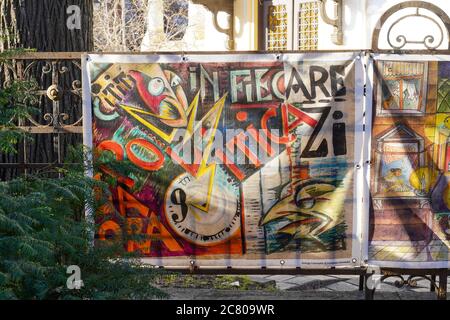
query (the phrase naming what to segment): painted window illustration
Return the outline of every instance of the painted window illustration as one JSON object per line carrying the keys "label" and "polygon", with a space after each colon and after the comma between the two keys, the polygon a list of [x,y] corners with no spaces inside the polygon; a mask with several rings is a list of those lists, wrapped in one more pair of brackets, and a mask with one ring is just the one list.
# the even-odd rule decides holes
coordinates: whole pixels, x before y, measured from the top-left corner
{"label": "painted window illustration", "polygon": [[437,112],[450,112],[450,62],[440,62],[439,67],[439,72],[438,95],[438,105]]}
{"label": "painted window illustration", "polygon": [[423,165],[423,156],[421,151],[423,148],[423,139],[418,136],[409,129],[404,126],[398,126],[379,139],[377,145],[377,189],[377,196],[392,197],[414,197],[419,195],[420,187],[413,185],[411,177],[415,176],[416,172]]}
{"label": "painted window illustration", "polygon": [[424,112],[426,98],[427,64],[424,62],[402,62],[386,61],[380,63],[379,69],[381,73],[382,77],[381,83],[379,87],[381,97],[380,101],[381,105],[378,106],[378,114],[402,114],[404,113],[419,114]]}
{"label": "painted window illustration", "polygon": [[438,112],[450,112],[450,79],[441,78],[439,84],[438,97]]}

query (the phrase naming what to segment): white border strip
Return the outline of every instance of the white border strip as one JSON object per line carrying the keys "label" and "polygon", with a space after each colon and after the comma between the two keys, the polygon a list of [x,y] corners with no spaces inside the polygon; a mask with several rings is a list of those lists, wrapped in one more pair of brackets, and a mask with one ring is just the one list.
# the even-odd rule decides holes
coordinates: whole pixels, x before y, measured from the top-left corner
{"label": "white border strip", "polygon": [[131,63],[135,64],[156,63],[187,63],[191,62],[198,63],[212,63],[216,62],[220,63],[246,62],[259,62],[257,61],[265,62],[269,61],[272,62],[277,60],[278,54],[209,54],[180,54],[163,54],[162,55],[152,54],[121,55],[115,54],[89,54],[90,60],[96,63]]}
{"label": "white border strip", "polygon": [[277,259],[273,258],[251,259],[242,259],[238,258],[224,259],[198,259],[194,257],[191,258],[184,256],[178,257],[160,257],[150,258],[144,257],[140,259],[143,263],[166,268],[188,268],[193,265],[197,267],[234,268],[251,268],[258,269],[263,268],[291,269],[295,268],[310,269],[322,268],[327,269],[331,267],[357,268],[361,265],[352,263],[349,259],[332,259],[310,260],[301,260],[300,265],[298,259]]}
{"label": "white border strip", "polygon": [[365,73],[363,62],[364,56],[361,52],[356,58],[355,63],[355,80],[354,84],[355,88],[354,99],[355,99],[354,140],[354,178],[353,231],[353,244],[352,253],[353,259],[357,259],[356,264],[363,265],[363,259],[361,252],[363,244],[361,219],[361,215],[364,196],[364,191],[360,186],[362,185],[364,174],[364,157],[363,153],[364,145],[364,100],[365,102],[364,95]]}
{"label": "white border strip", "polygon": [[370,260],[369,263],[371,265],[379,266],[382,268],[387,268],[410,269],[446,269],[450,268],[450,261],[445,261],[423,262],[417,261],[413,262],[391,261],[386,261]]}
{"label": "white border strip", "polygon": [[[92,152],[91,152],[93,143],[92,138],[92,112],[91,89],[91,82],[89,66],[89,57],[87,54],[83,54],[81,58],[82,72],[82,97],[83,105],[82,109],[83,123],[83,143],[87,152],[87,157],[85,161],[86,170],[85,174],[89,177],[93,177],[93,163]],[[90,226],[95,226],[95,212],[93,212],[86,202],[85,209],[85,218]],[[93,227],[90,233],[90,237],[91,245],[94,246],[95,236],[95,230]]]}
{"label": "white border strip", "polygon": [[364,195],[363,196],[363,202],[360,215],[361,230],[362,238],[362,253],[361,251],[362,258],[365,263],[368,261],[369,225],[370,221],[370,182],[371,160],[371,146],[373,106],[373,89],[373,61],[368,54],[365,55],[366,73],[366,91],[364,99],[365,126],[363,158],[364,156],[364,177],[362,182]]}

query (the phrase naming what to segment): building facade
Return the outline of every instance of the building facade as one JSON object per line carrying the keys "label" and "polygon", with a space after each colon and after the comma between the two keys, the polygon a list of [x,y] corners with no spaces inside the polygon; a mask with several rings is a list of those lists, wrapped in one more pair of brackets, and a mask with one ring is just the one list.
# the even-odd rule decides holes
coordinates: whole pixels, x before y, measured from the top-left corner
{"label": "building facade", "polygon": [[[448,49],[449,38],[446,12],[450,12],[450,1],[444,0],[413,1],[391,0],[236,0],[232,1],[190,0],[175,1],[179,7],[171,7],[171,0],[149,0],[150,4],[147,31],[141,51],[223,51],[272,50],[276,51],[289,50],[332,50],[390,48],[414,49],[423,47],[423,42],[427,40],[427,46],[434,49]],[[183,30],[176,39],[170,39],[171,31],[167,31],[170,21],[176,21],[175,25]],[[172,19],[182,7],[184,19]]]}

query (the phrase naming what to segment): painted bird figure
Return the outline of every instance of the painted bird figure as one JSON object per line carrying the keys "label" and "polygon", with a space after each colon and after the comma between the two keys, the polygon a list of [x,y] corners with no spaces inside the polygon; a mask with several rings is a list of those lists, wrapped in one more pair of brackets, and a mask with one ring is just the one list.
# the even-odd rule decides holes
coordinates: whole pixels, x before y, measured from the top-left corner
{"label": "painted bird figure", "polygon": [[291,240],[304,239],[311,240],[323,246],[323,242],[319,236],[345,221],[344,206],[347,190],[345,187],[346,183],[338,187],[332,184],[322,181],[314,180],[310,180],[305,182],[299,182],[295,187],[295,191],[283,198],[272,207],[262,218],[260,222],[260,226],[265,226],[271,223],[277,222],[286,221],[284,225],[280,223],[280,228],[275,232],[279,235],[288,236]]}
{"label": "painted bird figure", "polygon": [[188,105],[187,99],[184,90],[182,86],[180,77],[171,71],[163,70],[157,65],[152,65],[146,73],[134,70],[129,70],[129,75],[134,79],[135,85],[135,89],[131,91],[122,107],[124,106],[134,113],[154,119],[158,119],[167,126],[174,127],[183,127],[187,125],[187,117],[186,112]]}
{"label": "painted bird figure", "polygon": [[158,116],[160,113],[160,103],[168,96],[164,94],[165,88],[164,80],[159,77],[151,78],[149,76],[137,71],[133,70],[129,72],[131,76],[135,79],[136,83],[136,88],[139,96],[147,108]]}

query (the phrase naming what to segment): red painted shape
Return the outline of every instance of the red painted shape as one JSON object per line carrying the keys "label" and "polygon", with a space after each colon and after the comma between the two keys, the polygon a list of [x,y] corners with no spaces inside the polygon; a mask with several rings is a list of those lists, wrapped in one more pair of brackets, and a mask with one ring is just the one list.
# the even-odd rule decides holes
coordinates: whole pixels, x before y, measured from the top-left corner
{"label": "red painted shape", "polygon": [[248,113],[244,111],[241,111],[236,114],[236,119],[239,121],[243,122],[247,120],[248,118]]}
{"label": "red painted shape", "polygon": [[233,109],[274,109],[278,108],[278,106],[273,104],[257,104],[259,103],[253,104],[242,104],[236,103],[238,104],[232,104],[230,108]]}
{"label": "red painted shape", "polygon": [[[259,146],[260,145],[267,154],[272,157],[275,156],[275,152],[267,139],[265,139],[264,135],[260,134],[256,128],[254,128],[253,124],[252,124],[247,127],[247,131],[251,137],[252,136],[257,142]],[[265,136],[267,136],[267,130],[263,129],[261,131],[265,133]]]}
{"label": "red painted shape", "polygon": [[[127,143],[126,147],[127,155],[131,162],[132,162],[137,166],[145,170],[150,171],[157,171],[163,166],[164,162],[164,156],[157,146],[146,140],[141,138],[137,138]],[[150,162],[142,160],[137,156],[133,153],[132,146],[137,145],[148,150],[157,156],[157,161]]]}
{"label": "red painted shape", "polygon": [[296,108],[290,104],[287,104],[288,115],[292,115],[296,117],[297,119],[292,123],[288,126],[290,131],[292,130],[302,123],[306,123],[308,125],[313,128],[317,125],[318,121],[313,118],[304,112]]}
{"label": "red painted shape", "polygon": [[112,151],[116,158],[116,160],[120,161],[124,159],[124,151],[121,145],[118,143],[112,140],[105,140],[100,143],[97,147],[98,150],[103,151]]}
{"label": "red painted shape", "polygon": [[447,172],[449,172],[450,170],[450,145],[447,145],[446,152],[445,168],[443,169]]}
{"label": "red painted shape", "polygon": [[282,105],[282,127],[283,135],[280,137],[276,135],[271,133],[269,129],[267,124],[270,118],[276,117],[277,113],[276,109],[271,109],[267,110],[261,119],[261,127],[264,131],[269,139],[273,141],[278,144],[288,144],[294,140],[293,136],[289,135],[288,128],[288,124],[287,113],[285,105]]}
{"label": "red painted shape", "polygon": [[162,100],[163,100],[168,96],[166,95],[153,96],[148,90],[145,80],[141,72],[135,71],[133,70],[129,72],[136,81],[136,86],[138,93],[140,97],[149,109],[154,113],[159,115],[159,106]]}
{"label": "red painted shape", "polygon": [[[193,176],[196,176],[199,168],[199,163],[189,164],[184,161],[171,147],[167,147],[165,151],[171,158],[174,163],[178,164],[182,167],[189,173]],[[197,151],[196,149],[193,150]]]}

